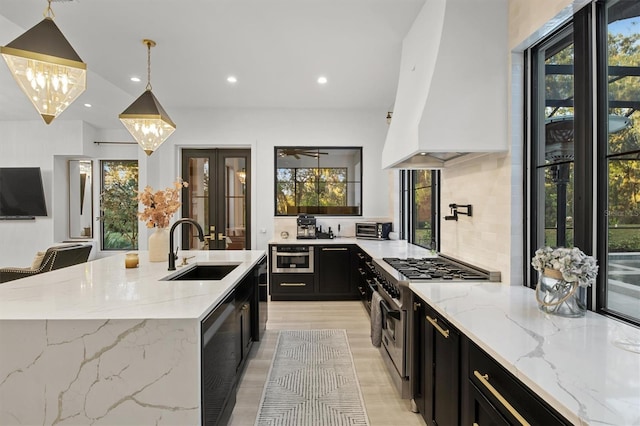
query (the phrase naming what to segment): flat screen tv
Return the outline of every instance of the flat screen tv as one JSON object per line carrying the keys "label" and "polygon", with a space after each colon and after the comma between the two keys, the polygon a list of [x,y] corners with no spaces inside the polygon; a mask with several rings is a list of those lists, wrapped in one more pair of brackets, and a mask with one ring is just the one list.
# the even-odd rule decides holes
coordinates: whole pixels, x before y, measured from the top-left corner
{"label": "flat screen tv", "polygon": [[32,218],[36,216],[47,216],[47,212],[40,167],[30,167],[28,168],[0,168],[0,218]]}

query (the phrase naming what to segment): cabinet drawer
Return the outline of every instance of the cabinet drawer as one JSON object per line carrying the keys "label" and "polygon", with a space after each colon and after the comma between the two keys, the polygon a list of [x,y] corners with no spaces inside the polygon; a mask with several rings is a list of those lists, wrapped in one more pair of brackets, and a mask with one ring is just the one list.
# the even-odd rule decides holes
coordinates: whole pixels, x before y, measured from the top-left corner
{"label": "cabinet drawer", "polygon": [[315,292],[315,276],[312,274],[272,274],[271,289],[272,294],[311,294]]}
{"label": "cabinet drawer", "polygon": [[469,379],[477,389],[497,410],[511,424],[531,424],[558,425],[571,424],[527,387],[476,345],[472,343],[469,346]]}

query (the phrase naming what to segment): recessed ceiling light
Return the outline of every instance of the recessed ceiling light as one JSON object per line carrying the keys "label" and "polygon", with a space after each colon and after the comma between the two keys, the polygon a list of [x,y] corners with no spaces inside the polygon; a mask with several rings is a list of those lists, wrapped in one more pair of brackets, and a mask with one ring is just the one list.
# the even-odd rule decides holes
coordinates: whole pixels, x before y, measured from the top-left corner
{"label": "recessed ceiling light", "polygon": [[227,78],[227,82],[231,83],[235,83],[237,82],[237,78],[234,76],[228,76]]}
{"label": "recessed ceiling light", "polygon": [[425,152],[421,152],[420,155],[425,156],[428,154]]}
{"label": "recessed ceiling light", "polygon": [[132,77],[129,79],[133,82],[139,82],[142,80],[138,77]]}
{"label": "recessed ceiling light", "polygon": [[89,103],[85,103],[84,106],[88,108],[91,108],[92,106],[93,105]]}
{"label": "recessed ceiling light", "polygon": [[317,80],[318,84],[326,84],[328,81],[326,77],[324,76],[319,76]]}

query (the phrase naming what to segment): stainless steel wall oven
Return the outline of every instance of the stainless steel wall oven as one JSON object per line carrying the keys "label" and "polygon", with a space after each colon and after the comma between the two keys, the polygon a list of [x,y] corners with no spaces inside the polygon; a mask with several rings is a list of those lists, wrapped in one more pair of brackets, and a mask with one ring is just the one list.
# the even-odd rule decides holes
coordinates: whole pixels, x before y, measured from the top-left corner
{"label": "stainless steel wall oven", "polygon": [[272,273],[314,273],[314,251],[313,246],[305,245],[286,245],[280,244],[272,247]]}

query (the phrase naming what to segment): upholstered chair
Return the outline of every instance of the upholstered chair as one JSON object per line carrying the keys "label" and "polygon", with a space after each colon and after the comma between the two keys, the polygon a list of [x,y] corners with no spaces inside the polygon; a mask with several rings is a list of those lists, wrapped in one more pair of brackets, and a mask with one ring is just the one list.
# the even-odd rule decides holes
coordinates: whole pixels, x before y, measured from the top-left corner
{"label": "upholstered chair", "polygon": [[22,268],[10,267],[0,268],[0,283],[11,281],[70,266],[86,262],[92,249],[92,245],[80,244],[64,245],[50,247],[42,256],[41,264],[37,264],[40,256],[37,256],[32,266],[28,268]]}

